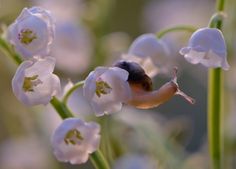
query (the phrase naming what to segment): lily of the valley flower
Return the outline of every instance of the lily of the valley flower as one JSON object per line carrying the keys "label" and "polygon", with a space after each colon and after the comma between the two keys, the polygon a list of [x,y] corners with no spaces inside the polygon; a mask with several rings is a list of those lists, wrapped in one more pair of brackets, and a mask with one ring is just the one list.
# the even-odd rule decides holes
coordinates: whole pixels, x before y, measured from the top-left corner
{"label": "lily of the valley flower", "polygon": [[53,96],[54,96],[60,92],[60,81],[58,77],[54,74],[52,73],[54,69],[55,65],[55,59],[51,57],[47,57],[44,59],[37,59],[24,61],[18,68],[15,75],[14,76],[12,81],[12,85],[13,91],[15,95],[20,101],[26,105],[31,106],[40,104],[44,104],[44,105],[48,104],[52,97]]}
{"label": "lily of the valley flower", "polygon": [[167,64],[166,65],[168,58],[168,51],[163,41],[159,40],[156,36],[155,34],[143,34],[134,40],[129,49],[128,53],[129,54],[122,58],[128,61],[131,61],[136,62],[140,64],[148,75],[152,77],[153,76],[154,76],[158,73],[165,71]]}
{"label": "lily of the valley flower", "polygon": [[54,37],[54,29],[55,25],[51,16],[50,12],[41,8],[37,7],[35,7],[28,9],[29,8],[24,8],[21,13],[15,21],[15,22],[10,25],[8,32],[8,39],[11,44],[15,47],[16,51],[20,53],[21,54],[23,58],[28,59],[36,55],[39,56],[45,56],[49,53],[50,47]]}
{"label": "lily of the valley flower", "polygon": [[98,149],[100,141],[100,137],[99,133],[100,131],[100,127],[97,123],[93,122],[85,122],[77,118],[69,118],[65,120],[64,120],[60,126],[56,129],[52,137],[51,143],[52,143],[53,150],[54,154],[59,161],[65,162],[69,162],[72,164],[78,164],[85,163],[88,159],[89,155]]}
{"label": "lily of the valley flower", "polygon": [[117,67],[109,67],[111,68],[103,67],[99,67],[89,74],[85,81],[85,83],[83,89],[83,93],[84,95],[90,103],[94,111],[97,116],[101,116],[105,114],[109,114],[115,112],[120,111],[122,107],[122,103],[130,99],[131,93],[129,85],[127,81],[129,73],[125,70]]}
{"label": "lily of the valley flower", "polygon": [[215,68],[220,67],[225,70],[229,70],[229,65],[227,61],[226,54],[227,56],[225,41],[222,33],[219,29],[213,28],[202,28],[193,33],[193,34],[190,39],[189,42],[188,46],[183,48],[180,50],[180,54],[184,55],[185,59],[189,62],[193,64],[197,64],[200,63],[205,66],[209,68]]}

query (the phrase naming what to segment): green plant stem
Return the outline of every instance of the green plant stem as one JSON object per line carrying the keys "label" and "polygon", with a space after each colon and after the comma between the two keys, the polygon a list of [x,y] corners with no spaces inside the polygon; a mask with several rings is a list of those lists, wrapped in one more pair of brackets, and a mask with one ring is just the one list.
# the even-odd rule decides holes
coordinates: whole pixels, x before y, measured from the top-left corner
{"label": "green plant stem", "polygon": [[186,25],[180,25],[173,27],[165,29],[164,29],[160,31],[156,34],[158,38],[162,38],[163,36],[171,32],[182,31],[187,31],[191,33],[195,32],[196,30],[196,28],[192,26]]}
{"label": "green plant stem", "polygon": [[109,166],[100,150],[97,150],[97,151],[91,154],[90,157],[91,162],[92,162],[96,169],[109,169]]}
{"label": "green plant stem", "polygon": [[13,51],[8,43],[1,37],[0,38],[0,46],[4,52],[5,53],[12,58],[13,58],[14,61],[18,64],[19,64],[23,61],[22,60],[20,56],[21,55],[19,55]]}
{"label": "green plant stem", "polygon": [[69,109],[68,108],[66,104],[65,104],[55,97],[53,97],[50,102],[51,104],[60,116],[63,120],[64,119],[68,118],[73,117],[73,115]]}
{"label": "green plant stem", "polygon": [[221,115],[222,105],[221,101],[222,93],[222,72],[220,68],[216,68],[218,69],[213,69],[209,70],[208,99],[208,123],[209,147],[212,164],[211,164],[213,169],[221,169],[222,161],[222,147],[221,126]]}
{"label": "green plant stem", "polygon": [[84,85],[84,81],[79,81],[81,82],[78,82],[71,87],[64,96],[62,101],[65,105],[66,104],[71,94],[76,90]]}
{"label": "green plant stem", "polygon": [[[211,165],[212,169],[223,169],[223,146],[222,127],[222,119],[223,115],[222,110],[223,105],[222,102],[222,95],[223,89],[222,91],[223,76],[221,68],[217,68],[215,69],[211,69],[209,70],[208,85],[208,135],[209,149],[211,160]],[[221,29],[222,27],[222,19],[214,19],[214,17],[209,25],[212,28],[216,28]],[[224,8],[224,0],[217,0],[216,7],[217,12],[223,12]]]}

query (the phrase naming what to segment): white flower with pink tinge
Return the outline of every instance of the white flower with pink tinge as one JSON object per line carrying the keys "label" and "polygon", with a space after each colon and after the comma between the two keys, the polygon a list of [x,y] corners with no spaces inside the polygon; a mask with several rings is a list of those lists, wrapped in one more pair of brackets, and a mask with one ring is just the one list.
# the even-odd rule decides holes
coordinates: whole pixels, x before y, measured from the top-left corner
{"label": "white flower with pink tinge", "polygon": [[96,69],[89,74],[85,81],[85,83],[83,87],[83,93],[84,95],[90,103],[96,115],[97,116],[101,116],[105,114],[110,114],[121,110],[122,106],[122,104],[131,98],[131,91],[127,80],[128,78],[129,73],[125,70],[117,67],[97,67]]}
{"label": "white flower with pink tinge", "polygon": [[55,28],[55,24],[53,20],[50,12],[41,8],[37,7],[34,7],[30,8],[24,8],[21,13],[15,21],[15,22],[10,25],[8,30],[7,37],[8,41],[15,47],[16,51],[20,53],[24,59],[29,59],[36,55],[39,56],[43,57],[49,54],[51,45],[54,38]]}
{"label": "white flower with pink tinge", "polygon": [[88,160],[89,154],[93,153],[94,152],[98,149],[100,142],[100,127],[97,123],[93,122],[84,122],[84,121],[77,118],[69,118],[65,120],[61,123],[61,124],[55,131],[52,137],[51,141],[53,149],[54,155],[56,156],[57,160],[64,162],[69,162],[72,164],[79,164],[84,163]]}
{"label": "white flower with pink tinge", "polygon": [[43,59],[40,58],[29,60],[24,61],[18,68],[14,76],[12,81],[12,85],[13,91],[16,97],[23,103],[28,106],[43,104],[45,105],[49,103],[52,97],[60,93],[61,88],[59,79],[53,72],[55,65],[55,59],[51,57],[47,57]]}
{"label": "white flower with pink tinge", "polygon": [[213,28],[202,28],[197,30],[197,31],[193,33],[189,41],[188,47],[184,47],[180,50],[180,54],[184,55],[185,59],[189,62],[193,64],[197,64],[200,63],[205,66],[209,68],[216,68],[220,67],[225,70],[229,70],[229,65],[227,61],[227,54],[225,41],[222,33],[219,29]]}
{"label": "white flower with pink tinge", "polygon": [[167,70],[168,63],[169,57],[168,59],[169,52],[164,42],[156,37],[156,35],[154,34],[148,33],[150,34],[144,34],[136,38],[131,45],[129,49],[128,54],[123,55],[122,58],[123,59],[127,61],[130,61],[135,62],[141,65],[141,66],[150,77],[152,77],[159,73],[165,73]]}

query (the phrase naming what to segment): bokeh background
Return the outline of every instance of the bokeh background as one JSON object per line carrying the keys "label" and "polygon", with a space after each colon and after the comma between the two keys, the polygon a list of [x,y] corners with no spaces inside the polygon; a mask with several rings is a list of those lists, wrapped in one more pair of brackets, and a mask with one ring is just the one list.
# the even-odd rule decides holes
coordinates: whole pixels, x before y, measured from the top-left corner
{"label": "bokeh background", "polygon": [[[97,66],[110,66],[119,59],[121,55],[127,52],[129,46],[136,37],[144,33],[154,33],[169,27],[186,24],[194,26],[198,28],[207,26],[210,18],[214,12],[215,0],[85,0],[0,0],[0,18],[1,34],[12,23],[24,7],[40,6],[51,11],[56,19],[56,36],[52,50],[51,55],[57,59],[56,74],[60,76],[63,87],[69,80],[76,82],[83,79]],[[192,65],[186,62],[178,53],[179,48],[186,45],[191,34],[187,32],[175,32],[164,36],[163,40],[169,45],[170,57],[163,64],[167,66],[172,65],[179,67],[179,83],[181,89],[196,99],[196,105],[190,105],[180,97],[176,96],[166,103],[154,109],[148,110],[138,110],[125,105],[121,112],[100,118],[94,117],[88,103],[82,96],[81,89],[74,93],[68,103],[77,116],[83,119],[98,121],[102,127],[102,137],[101,148],[113,169],[209,169],[209,161],[207,139],[207,69],[200,65]],[[50,138],[54,129],[60,124],[61,120],[50,105],[45,106],[25,107],[15,97],[11,89],[11,80],[16,70],[17,66],[10,58],[0,51],[0,169],[71,169],[75,168],[92,169],[90,162],[79,166],[73,166],[69,164],[60,163],[54,158],[50,144]],[[225,72],[225,95],[224,99],[225,105],[224,109],[223,126],[225,150],[224,154],[225,160],[225,169],[231,169],[236,168],[236,109],[235,105],[236,95],[235,57],[236,49],[236,37],[235,33],[236,27],[236,0],[226,0],[226,14],[223,31],[228,47],[228,60],[231,67],[229,71]],[[158,75],[153,78],[154,88],[158,88],[170,79],[171,69],[169,73]]]}

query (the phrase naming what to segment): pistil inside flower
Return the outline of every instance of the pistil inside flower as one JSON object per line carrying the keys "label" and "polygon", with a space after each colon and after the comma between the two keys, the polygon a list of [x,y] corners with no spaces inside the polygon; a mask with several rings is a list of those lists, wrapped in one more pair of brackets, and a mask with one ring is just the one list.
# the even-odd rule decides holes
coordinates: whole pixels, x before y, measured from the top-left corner
{"label": "pistil inside flower", "polygon": [[28,29],[22,29],[18,35],[18,38],[22,44],[28,45],[29,44],[35,39],[37,39],[36,32],[35,34],[32,30]]}
{"label": "pistil inside flower", "polygon": [[23,85],[22,87],[25,92],[34,92],[34,91],[33,87],[43,83],[39,78],[38,80],[38,75],[36,75],[29,77],[25,77],[24,80]]}
{"label": "pistil inside flower", "polygon": [[103,95],[108,94],[112,91],[112,89],[107,82],[104,81],[100,79],[99,78],[96,82],[96,95],[99,97],[101,97],[102,93]]}
{"label": "pistil inside flower", "polygon": [[71,129],[73,130],[69,130],[66,135],[64,139],[64,141],[67,145],[70,144],[75,145],[81,142],[84,138],[82,137],[80,132],[76,129]]}

